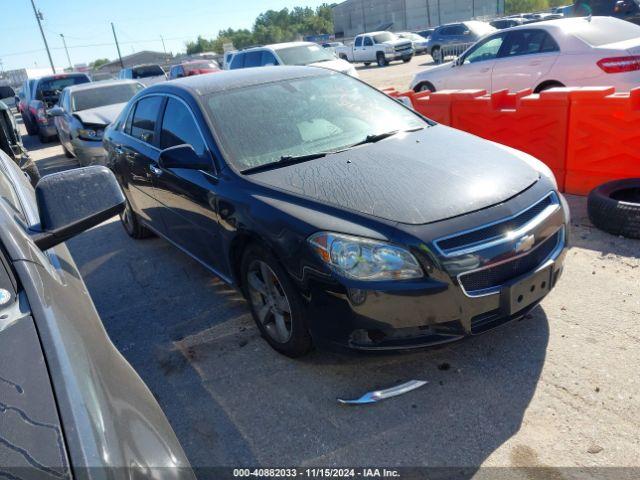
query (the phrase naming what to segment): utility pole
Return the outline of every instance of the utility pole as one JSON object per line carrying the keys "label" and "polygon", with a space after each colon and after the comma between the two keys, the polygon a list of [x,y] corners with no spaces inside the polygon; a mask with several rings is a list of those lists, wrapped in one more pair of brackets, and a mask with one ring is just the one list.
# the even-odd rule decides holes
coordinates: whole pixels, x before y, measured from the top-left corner
{"label": "utility pole", "polygon": [[67,47],[65,38],[63,34],[61,33],[59,34],[62,40],[63,44],[66,54],[70,69],[73,70],[73,66],[71,61],[70,58],[69,52]]}
{"label": "utility pole", "polygon": [[54,65],[49,48],[45,35],[41,22],[43,16],[41,12],[37,10],[35,5],[34,0],[31,0],[31,2],[33,9],[39,28],[47,53],[50,64],[53,74],[56,74]]}
{"label": "utility pole", "polygon": [[166,53],[166,50],[165,43],[162,35],[160,35],[161,43],[162,41],[163,50],[166,56],[167,51]]}
{"label": "utility pole", "polygon": [[116,45],[118,53],[119,60],[120,62],[121,68],[124,68],[124,64],[122,58],[118,41],[117,36],[115,30],[114,24],[112,21],[111,24],[112,30]]}

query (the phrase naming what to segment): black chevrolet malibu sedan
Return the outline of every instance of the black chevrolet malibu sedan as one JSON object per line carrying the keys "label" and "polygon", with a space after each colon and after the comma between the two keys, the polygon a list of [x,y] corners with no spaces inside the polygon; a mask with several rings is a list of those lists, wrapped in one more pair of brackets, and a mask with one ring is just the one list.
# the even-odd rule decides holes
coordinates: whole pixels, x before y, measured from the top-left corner
{"label": "black chevrolet malibu sedan", "polygon": [[342,74],[311,67],[268,67],[192,77],[155,85],[136,95],[104,135],[110,165],[122,186],[129,204],[121,218],[127,233],[137,239],[154,233],[168,240],[227,282],[237,285],[246,297],[260,331],[273,348],[291,357],[305,354],[313,344],[340,345],[363,350],[405,349],[447,342],[484,331],[527,313],[553,288],[561,273],[568,232],[569,211],[548,167],[528,155],[430,121],[364,83]]}

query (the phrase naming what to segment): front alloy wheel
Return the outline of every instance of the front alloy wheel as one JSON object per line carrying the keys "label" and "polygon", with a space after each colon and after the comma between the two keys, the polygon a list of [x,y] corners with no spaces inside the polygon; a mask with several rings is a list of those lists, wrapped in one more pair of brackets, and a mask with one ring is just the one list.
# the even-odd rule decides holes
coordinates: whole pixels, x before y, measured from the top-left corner
{"label": "front alloy wheel", "polygon": [[241,271],[241,280],[243,292],[249,303],[252,315],[262,335],[272,348],[279,352],[292,358],[299,357],[309,352],[312,346],[312,341],[305,319],[306,309],[297,287],[272,253],[260,245],[254,244],[246,250],[242,260]]}
{"label": "front alloy wheel", "polygon": [[254,260],[249,267],[247,278],[248,282],[249,298],[260,323],[271,339],[279,343],[286,343],[291,337],[292,332],[291,321],[291,308],[287,297],[277,276],[265,262],[258,260]]}

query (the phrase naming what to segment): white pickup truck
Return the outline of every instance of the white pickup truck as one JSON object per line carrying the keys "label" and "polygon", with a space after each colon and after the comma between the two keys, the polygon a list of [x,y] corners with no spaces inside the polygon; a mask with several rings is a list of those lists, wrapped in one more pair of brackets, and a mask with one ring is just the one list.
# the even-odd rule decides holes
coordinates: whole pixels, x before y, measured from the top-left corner
{"label": "white pickup truck", "polygon": [[361,34],[355,37],[353,45],[336,47],[335,51],[338,57],[351,62],[362,63],[368,65],[375,62],[381,67],[386,66],[390,61],[397,60],[401,60],[406,63],[410,61],[414,54],[412,43],[410,40],[400,38],[391,32],[383,31]]}

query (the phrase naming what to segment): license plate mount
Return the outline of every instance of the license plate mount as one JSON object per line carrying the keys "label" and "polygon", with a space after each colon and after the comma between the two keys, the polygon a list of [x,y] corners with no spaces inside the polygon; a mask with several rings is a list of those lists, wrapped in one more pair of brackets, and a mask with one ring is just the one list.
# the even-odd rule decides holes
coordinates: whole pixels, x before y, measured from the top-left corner
{"label": "license plate mount", "polygon": [[503,307],[508,315],[512,315],[524,309],[544,297],[551,290],[551,280],[552,266],[548,266],[530,275],[505,286],[502,293]]}

